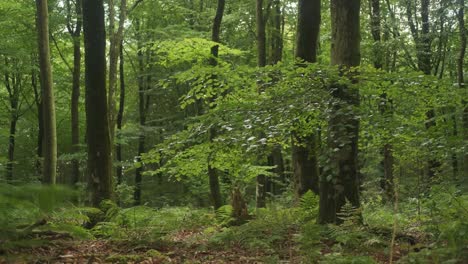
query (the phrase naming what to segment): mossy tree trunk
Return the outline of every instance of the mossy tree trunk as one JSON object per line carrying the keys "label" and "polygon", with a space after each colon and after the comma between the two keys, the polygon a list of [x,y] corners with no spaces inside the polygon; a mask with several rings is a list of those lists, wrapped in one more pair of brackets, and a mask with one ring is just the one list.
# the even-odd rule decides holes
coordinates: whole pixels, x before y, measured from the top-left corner
{"label": "mossy tree trunk", "polygon": [[[328,149],[329,153],[327,170],[321,175],[320,186],[319,220],[321,224],[340,222],[336,215],[347,200],[355,207],[360,207],[359,194],[358,165],[358,143],[359,121],[354,109],[359,106],[359,94],[357,90],[349,85],[336,84],[330,87],[332,98],[331,106],[333,110],[330,116],[328,126]],[[360,0],[331,0],[332,38],[331,63],[341,68],[342,72],[352,80],[353,76],[348,69],[360,65]]]}

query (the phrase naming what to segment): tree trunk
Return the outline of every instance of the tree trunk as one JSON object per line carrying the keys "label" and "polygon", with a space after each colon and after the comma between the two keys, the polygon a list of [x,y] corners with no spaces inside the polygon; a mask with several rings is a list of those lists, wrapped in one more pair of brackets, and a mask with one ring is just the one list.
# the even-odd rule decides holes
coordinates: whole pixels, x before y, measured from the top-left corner
{"label": "tree trunk", "polygon": [[[75,3],[75,12],[77,16],[77,22],[74,28],[72,26],[70,21],[68,25],[69,33],[73,39],[73,48],[74,52],[73,67],[73,78],[71,102],[71,133],[72,153],[76,155],[80,152],[80,137],[79,114],[80,83],[81,75],[81,40],[82,18],[82,5],[81,0],[77,0]],[[80,174],[79,161],[77,158],[73,158],[72,163],[72,171],[71,182],[72,186],[76,186],[80,179]],[[69,0],[67,2],[70,6]]]}
{"label": "tree trunk", "polygon": [[[297,198],[301,196],[309,190],[317,194],[319,190],[319,169],[317,155],[318,146],[316,132],[310,131],[308,136],[302,137],[293,132],[292,135],[292,153],[293,167]],[[320,28],[321,18],[321,0],[300,0],[298,8],[298,17],[295,58],[311,63],[317,62],[317,54]]]}
{"label": "tree trunk", "polygon": [[111,152],[108,118],[106,87],[106,41],[103,0],[83,0],[83,24],[85,44],[86,109],[86,122],[87,126],[86,131],[88,155],[88,164],[89,184],[92,196],[91,201],[94,206],[98,206],[103,199],[111,199],[112,195],[112,175]]}
{"label": "tree trunk", "polygon": [[[465,19],[464,21],[465,13],[465,0],[458,0],[458,7],[459,5],[458,15],[460,42],[460,49],[457,61],[457,76],[459,88],[465,90],[466,86],[464,79],[464,60],[466,55],[467,35],[466,37]],[[467,143],[468,139],[468,108],[466,99],[462,100],[463,114],[463,138]],[[463,172],[463,176],[462,183],[464,183],[464,187],[468,189],[468,153],[466,150],[463,156],[463,165],[464,163]]]}
{"label": "tree trunk", "polygon": [[109,83],[108,100],[109,122],[111,145],[114,140],[116,118],[115,93],[117,85],[117,70],[118,62],[120,51],[119,51],[123,36],[124,25],[126,17],[126,12],[127,0],[120,0],[119,24],[116,33],[115,30],[115,9],[114,0],[109,0],[109,34],[110,38],[109,53]]}
{"label": "tree trunk", "polygon": [[[380,4],[380,0],[371,0],[370,4],[371,8],[371,29],[372,35],[374,42],[373,48],[374,66],[377,69],[382,69],[383,65],[382,49],[381,36],[381,23]],[[392,149],[392,145],[388,143],[385,143],[382,150],[383,158],[382,162],[381,162],[383,170],[383,175],[381,179],[381,187],[384,191],[388,200],[393,202],[393,193],[394,195],[393,186],[394,186],[393,179],[393,161],[394,161]],[[392,113],[388,106],[389,101],[385,92],[381,96],[381,101],[379,105],[380,111],[382,115],[387,115]]]}
{"label": "tree trunk", "polygon": [[[265,19],[263,9],[263,0],[256,0],[256,26],[257,48],[257,66],[260,68],[266,66],[266,34]],[[265,175],[258,175],[256,178],[256,208],[262,208],[266,207],[266,197],[268,180]],[[258,88],[257,91],[261,92],[263,83],[259,82],[257,84]],[[260,137],[264,137],[263,135]]]}
{"label": "tree trunk", "polygon": [[[214,155],[215,155],[214,150],[211,149],[207,159],[209,180],[211,199],[215,210],[222,206],[222,199],[220,187],[219,178],[217,172],[212,163]],[[218,0],[216,14],[213,22],[212,33],[211,41],[218,43],[220,42],[220,30],[225,7],[225,0]],[[217,60],[219,51],[219,45],[214,45],[211,49],[210,65],[214,66],[214,68],[218,64]],[[209,130],[209,140],[213,145],[213,141],[216,136],[216,129],[213,125]],[[217,78],[214,75],[213,78]]]}
{"label": "tree trunk", "polygon": [[263,13],[263,0],[256,0],[256,23],[257,45],[257,50],[258,54],[257,59],[257,65],[258,67],[262,67],[266,66],[266,36],[265,19]]}
{"label": "tree trunk", "polygon": [[[119,52],[120,52],[119,68],[120,74],[119,72],[120,78],[120,93],[119,108],[117,116],[117,131],[121,132],[123,121],[124,110],[125,104],[125,92],[126,94],[125,87],[124,63],[123,48],[123,41],[121,41],[120,48]],[[117,168],[116,177],[117,175],[117,185],[122,183],[123,176],[122,155],[122,146],[120,142],[121,134],[119,132],[118,136],[118,141],[116,147],[116,158],[118,163]]]}
{"label": "tree trunk", "polygon": [[[330,169],[324,172],[321,176],[319,214],[319,222],[323,224],[337,222],[336,215],[347,200],[355,207],[360,207],[359,194],[358,165],[358,142],[359,122],[353,109],[359,105],[359,93],[354,89],[341,84],[335,84],[331,89],[332,101],[332,112],[329,120],[328,147],[330,154],[328,161]],[[360,0],[331,0],[331,6],[332,38],[331,63],[340,67],[345,75],[352,77],[348,72],[349,67],[359,66],[360,62]]]}
{"label": "tree trunk", "polygon": [[373,53],[372,51],[373,59],[373,63],[375,68],[377,69],[381,69],[383,65],[383,57],[382,59],[383,52],[381,49],[381,25],[380,4],[380,0],[372,0],[370,1],[371,13],[371,33],[374,41],[373,46]]}
{"label": "tree trunk", "polygon": [[44,134],[42,109],[43,109],[42,100],[39,89],[38,90],[37,83],[37,74],[35,70],[32,71],[31,79],[31,83],[34,93],[34,98],[37,110],[38,133],[37,136],[37,158],[35,162],[35,168],[37,173],[38,179],[41,179],[42,171],[43,144],[43,138]]}
{"label": "tree trunk", "polygon": [[273,15],[272,24],[271,41],[270,45],[271,49],[271,53],[270,64],[274,65],[282,60],[283,46],[282,23],[283,15],[281,9],[281,4],[279,0],[274,0],[273,7],[274,17]]}
{"label": "tree trunk", "polygon": [[56,116],[55,113],[55,102],[53,89],[52,72],[50,60],[49,37],[48,14],[48,7],[47,0],[36,0],[37,14],[37,22],[38,40],[41,83],[43,107],[44,129],[44,152],[43,175],[43,184],[55,184],[56,180],[57,156]]}
{"label": "tree trunk", "polygon": [[[135,205],[141,205],[141,188],[143,167],[141,156],[145,151],[145,140],[146,138],[144,129],[146,124],[146,119],[150,104],[150,98],[147,93],[150,87],[151,81],[151,66],[146,75],[147,77],[146,82],[142,79],[145,74],[145,68],[143,56],[140,48],[139,51],[139,65],[140,69],[139,94],[138,101],[139,107],[138,111],[139,115],[139,123],[140,127],[138,143],[138,147],[137,162],[141,162],[135,172],[135,191],[134,195]],[[151,52],[147,49],[147,55],[146,64],[151,65]]]}
{"label": "tree trunk", "polygon": [[18,119],[16,112],[19,109],[13,109],[11,110],[15,112],[11,114],[10,125],[9,135],[8,154],[8,159],[6,167],[6,179],[8,183],[12,183],[14,178],[13,177],[13,171],[14,157],[15,147],[16,127]]}

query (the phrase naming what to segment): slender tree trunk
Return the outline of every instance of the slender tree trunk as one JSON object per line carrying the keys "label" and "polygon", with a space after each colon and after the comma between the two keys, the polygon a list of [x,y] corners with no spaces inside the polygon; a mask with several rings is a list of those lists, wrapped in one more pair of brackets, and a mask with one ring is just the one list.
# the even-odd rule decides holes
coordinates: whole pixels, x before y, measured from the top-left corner
{"label": "slender tree trunk", "polygon": [[270,64],[274,65],[281,61],[282,59],[283,47],[282,24],[283,15],[281,9],[281,4],[280,0],[274,0],[273,7],[274,14],[273,19],[273,25],[271,43],[271,57]]}
{"label": "slender tree trunk", "polygon": [[[142,81],[139,86],[139,101],[138,99],[139,107],[138,111],[139,113],[139,123],[140,127],[138,143],[138,147],[137,162],[140,162],[140,166],[136,169],[135,174],[135,191],[134,195],[135,205],[141,205],[141,190],[143,166],[142,163],[141,156],[145,151],[145,144],[146,136],[144,130],[146,123],[147,114],[149,109],[150,103],[150,96],[147,94],[152,80],[151,75],[152,68],[150,65],[148,72],[146,73],[147,77],[146,82]],[[145,72],[143,60],[143,56],[142,52],[139,56],[140,66],[140,77],[143,78]],[[147,54],[146,63],[151,65],[151,53],[148,49]]]}
{"label": "slender tree trunk", "polygon": [[[377,69],[382,69],[383,65],[382,49],[381,36],[381,15],[380,0],[373,0],[370,2],[371,10],[371,29],[372,35],[374,42],[374,50],[373,54],[374,60],[374,67]],[[392,145],[388,143],[385,143],[382,150],[383,157],[382,164],[383,172],[383,176],[381,180],[381,188],[384,190],[388,200],[393,202],[393,196],[394,192],[393,187],[394,186],[393,179],[393,164],[394,160],[393,156]],[[385,92],[381,96],[381,101],[379,105],[380,111],[382,115],[391,115],[391,111],[389,105],[388,107],[389,101]]]}
{"label": "slender tree trunk", "polygon": [[380,0],[370,0],[371,14],[371,31],[372,37],[374,41],[373,46],[373,61],[375,69],[381,69],[383,66],[383,52],[381,49],[381,15]]}
{"label": "slender tree trunk", "polygon": [[[466,95],[466,86],[464,78],[464,62],[466,54],[467,38],[466,34],[465,21],[465,0],[458,0],[458,7],[459,5],[458,15],[460,42],[460,49],[457,61],[457,77],[460,90],[462,88]],[[468,143],[468,108],[466,98],[462,101],[463,113],[463,139]],[[468,153],[466,150],[463,156],[463,165],[464,163],[463,171],[464,176],[462,180],[465,186],[463,187],[468,188]]]}
{"label": "slender tree trunk", "polygon": [[[339,221],[336,216],[347,200],[355,207],[360,207],[359,194],[358,163],[358,143],[359,121],[353,109],[359,105],[359,95],[356,89],[341,84],[336,84],[331,89],[333,111],[329,120],[328,147],[331,153],[328,160],[330,170],[322,174],[320,185],[319,223],[325,224]],[[345,75],[354,78],[348,71],[349,67],[360,66],[360,0],[331,0],[332,40],[331,63],[340,67]]]}
{"label": "slender tree trunk", "polygon": [[[125,92],[126,94],[125,87],[124,63],[123,46],[123,41],[121,41],[120,48],[119,52],[120,52],[119,68],[120,74],[119,72],[120,78],[120,93],[119,108],[117,116],[117,131],[121,132],[123,121],[124,110],[125,104]],[[118,141],[116,147],[116,158],[118,163],[117,168],[116,177],[117,175],[117,183],[121,185],[123,177],[122,156],[122,146],[120,142],[121,138],[120,132],[118,135]]]}
{"label": "slender tree trunk", "polygon": [[9,141],[8,150],[8,159],[6,169],[7,176],[6,177],[7,182],[11,183],[13,180],[13,168],[14,158],[15,144],[16,130],[17,118],[13,116],[11,121],[10,119]]}
{"label": "slender tree trunk", "polygon": [[31,83],[33,88],[34,94],[35,103],[37,108],[37,120],[38,124],[37,145],[37,159],[35,163],[35,167],[37,172],[38,179],[41,179],[42,171],[43,144],[44,131],[43,120],[42,110],[43,108],[42,99],[37,84],[37,75],[36,71],[33,70],[32,74]]}
{"label": "slender tree trunk", "polygon": [[[213,160],[215,155],[214,150],[211,149],[207,159],[210,191],[212,202],[215,210],[222,206],[222,202],[223,203],[221,194],[219,178],[215,167],[213,167]],[[220,41],[220,30],[225,7],[225,0],[218,0],[216,14],[213,23],[212,32],[212,36],[211,41],[219,43]],[[218,63],[217,61],[219,50],[219,45],[215,45],[211,48],[211,52],[210,65],[215,67]],[[217,133],[216,129],[213,125],[209,130],[209,140],[212,144]],[[213,78],[217,78],[214,75]]]}
{"label": "slender tree trunk", "polygon": [[85,44],[86,109],[86,122],[87,126],[86,131],[88,155],[88,163],[89,185],[92,197],[91,199],[93,206],[98,206],[103,199],[112,199],[112,173],[110,136],[109,131],[106,86],[106,41],[103,0],[83,0],[83,24]]}
{"label": "slender tree trunk", "polygon": [[[69,32],[73,39],[73,57],[74,55],[73,64],[73,78],[71,102],[71,134],[72,152],[77,155],[80,151],[80,137],[79,114],[80,83],[81,77],[81,41],[82,19],[82,5],[81,0],[77,0],[75,3],[75,12],[77,16],[77,22],[74,29],[69,21]],[[75,157],[72,161],[72,170],[71,183],[74,187],[78,183],[80,179],[80,175],[79,160]]]}
{"label": "slender tree trunk", "polygon": [[37,22],[38,40],[41,83],[42,93],[44,125],[44,152],[43,175],[43,184],[55,184],[56,180],[57,156],[57,142],[56,129],[55,102],[53,89],[52,72],[50,60],[49,38],[48,15],[48,7],[47,0],[36,0],[37,14]]}
{"label": "slender tree trunk", "polygon": [[[292,134],[292,156],[294,169],[294,176],[297,196],[300,197],[309,190],[311,190],[318,195],[319,189],[319,169],[317,155],[318,148],[316,131],[309,131],[310,135],[304,137],[298,136],[294,131]],[[321,0],[300,0],[298,8],[298,18],[295,57],[306,62],[313,63],[317,62],[317,55],[321,18]]]}
{"label": "slender tree trunk", "polygon": [[263,0],[256,0],[256,23],[257,45],[257,50],[258,54],[257,59],[257,65],[258,67],[262,67],[266,66],[266,33],[265,20],[263,12]]}
{"label": "slender tree trunk", "polygon": [[[257,48],[257,66],[260,68],[266,66],[266,26],[264,14],[263,0],[256,0],[256,26]],[[256,208],[262,208],[266,207],[266,199],[268,179],[265,175],[258,175],[256,179]],[[257,84],[259,93],[262,89],[263,83],[259,82]]]}
{"label": "slender tree trunk", "polygon": [[108,97],[109,117],[109,121],[111,144],[114,140],[116,118],[116,114],[115,93],[117,85],[117,76],[118,62],[120,51],[119,51],[121,42],[123,37],[124,24],[126,19],[126,13],[127,0],[120,0],[119,24],[116,32],[115,29],[115,7],[114,0],[109,0],[109,34],[110,38],[109,53],[109,86]]}

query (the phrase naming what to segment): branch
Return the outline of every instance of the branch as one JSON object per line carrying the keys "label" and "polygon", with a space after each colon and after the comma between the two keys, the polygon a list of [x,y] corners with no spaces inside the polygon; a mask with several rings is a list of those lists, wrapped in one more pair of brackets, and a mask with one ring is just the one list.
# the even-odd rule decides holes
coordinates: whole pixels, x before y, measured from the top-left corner
{"label": "branch", "polygon": [[62,53],[54,36],[51,33],[51,39],[52,39],[57,50],[60,56],[64,63],[67,67],[71,73],[73,73],[73,69],[71,68],[69,64],[66,60]]}

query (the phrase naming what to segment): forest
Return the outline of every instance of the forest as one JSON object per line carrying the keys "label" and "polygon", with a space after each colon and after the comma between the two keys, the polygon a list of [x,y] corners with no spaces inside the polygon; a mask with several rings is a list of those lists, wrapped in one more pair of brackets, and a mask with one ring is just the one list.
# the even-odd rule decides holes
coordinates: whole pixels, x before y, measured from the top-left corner
{"label": "forest", "polygon": [[38,0],[0,0],[0,215],[0,263],[384,263],[468,263],[468,113],[467,16],[468,1],[462,0]]}

